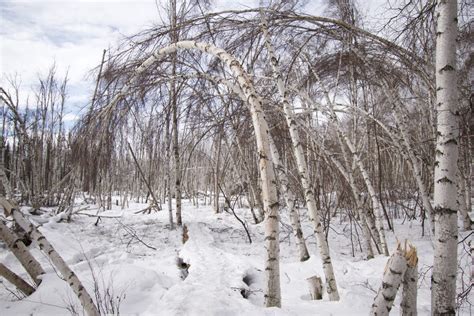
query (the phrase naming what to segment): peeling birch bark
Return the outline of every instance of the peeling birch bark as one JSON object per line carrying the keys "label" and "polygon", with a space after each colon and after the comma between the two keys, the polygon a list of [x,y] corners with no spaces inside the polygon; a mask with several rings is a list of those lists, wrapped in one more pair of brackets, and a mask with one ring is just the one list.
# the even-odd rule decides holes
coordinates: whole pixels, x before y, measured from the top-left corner
{"label": "peeling birch bark", "polygon": [[455,315],[456,309],[457,242],[458,238],[457,214],[458,210],[457,199],[456,175],[458,158],[459,124],[457,105],[458,101],[457,90],[456,57],[457,19],[457,1],[438,0],[437,5],[436,78],[437,139],[434,178],[434,207],[435,217],[434,262],[432,274],[432,315]]}

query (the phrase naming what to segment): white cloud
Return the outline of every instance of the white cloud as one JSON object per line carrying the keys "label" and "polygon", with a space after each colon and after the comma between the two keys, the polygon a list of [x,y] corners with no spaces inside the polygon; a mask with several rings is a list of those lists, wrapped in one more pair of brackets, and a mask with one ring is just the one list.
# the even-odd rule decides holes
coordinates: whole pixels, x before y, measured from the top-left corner
{"label": "white cloud", "polygon": [[0,38],[0,72],[2,76],[0,84],[5,84],[5,74],[12,74],[16,73],[21,76],[24,88],[35,85],[39,74],[45,74],[54,61],[57,66],[59,76],[63,75],[68,71],[70,85],[77,85],[83,84],[88,71],[99,64],[103,49],[113,47],[123,35],[131,35],[159,20],[155,0],[130,1],[110,0],[93,1],[1,1],[0,6],[1,13]]}

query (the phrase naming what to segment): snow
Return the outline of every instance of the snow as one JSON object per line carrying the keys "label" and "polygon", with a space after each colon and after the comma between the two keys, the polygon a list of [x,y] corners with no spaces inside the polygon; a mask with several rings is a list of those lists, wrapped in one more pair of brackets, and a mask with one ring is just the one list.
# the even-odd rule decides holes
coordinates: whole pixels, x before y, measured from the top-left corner
{"label": "snow", "polygon": [[[46,213],[39,216],[31,216],[30,220],[42,225],[40,229],[75,272],[93,297],[97,299],[96,293],[100,293],[102,311],[125,315],[367,315],[381,281],[387,258],[380,255],[366,262],[355,244],[355,258],[351,253],[348,223],[332,219],[329,241],[335,272],[341,298],[340,302],[330,302],[326,294],[321,301],[311,301],[306,278],[316,275],[324,276],[311,228],[307,220],[302,220],[312,258],[305,262],[299,262],[294,239],[286,225],[282,225],[281,242],[281,270],[282,308],[263,308],[263,269],[264,265],[263,224],[253,225],[248,209],[236,209],[237,214],[248,222],[253,243],[249,245],[243,226],[229,213],[214,214],[210,206],[195,207],[184,200],[183,219],[188,229],[189,240],[183,245],[181,230],[169,230],[167,209],[147,215],[134,213],[148,205],[130,202],[130,208],[122,210],[117,205],[110,211],[100,213],[102,217],[97,226],[95,216],[73,215],[71,223],[57,222],[59,218]],[[43,281],[34,294],[19,300],[6,289],[14,290],[13,286],[5,281],[0,286],[0,315],[57,315],[84,314],[72,290],[56,273],[46,257],[32,244],[30,248],[46,270]],[[419,257],[419,270],[418,315],[430,315],[430,269],[433,253],[429,236],[421,237],[420,223],[395,220],[395,234],[388,233],[389,250],[394,250],[397,240],[409,239],[417,248]],[[26,273],[11,253],[4,249],[0,255],[0,261],[27,279]],[[461,242],[459,251],[461,266],[469,272],[469,258]],[[177,264],[179,260],[189,265],[188,276]],[[400,313],[398,294],[392,314]],[[469,308],[466,303],[459,315],[469,315]],[[97,210],[91,205],[86,214],[95,215]],[[283,210],[282,222],[289,223]],[[463,232],[461,239],[469,234]],[[301,214],[307,216],[303,208]]]}

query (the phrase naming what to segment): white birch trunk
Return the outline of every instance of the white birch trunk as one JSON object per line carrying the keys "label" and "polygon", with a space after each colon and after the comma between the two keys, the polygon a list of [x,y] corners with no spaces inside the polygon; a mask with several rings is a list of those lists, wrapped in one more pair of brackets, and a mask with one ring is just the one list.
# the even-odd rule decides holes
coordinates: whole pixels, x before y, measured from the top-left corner
{"label": "white birch trunk", "polygon": [[[20,239],[4,224],[2,220],[0,220],[0,239],[3,240],[24,268],[34,281],[37,286],[42,282],[40,276],[45,273],[43,269],[37,260],[33,257],[28,249]],[[2,205],[4,204],[4,201],[1,201]]]}
{"label": "white birch trunk", "polygon": [[0,276],[4,277],[4,278],[12,284],[19,290],[28,296],[34,293],[35,289],[19,276],[9,269],[4,265],[0,262]]}
{"label": "white birch trunk", "polygon": [[289,187],[289,181],[277,149],[274,143],[272,136],[270,134],[269,138],[270,142],[270,146],[272,153],[273,162],[279,178],[280,184],[287,208],[289,212],[290,220],[294,235],[296,239],[297,246],[299,251],[299,257],[300,261],[306,261],[310,256],[306,244],[301,226],[300,216],[295,206],[295,202],[296,198],[294,193]]}
{"label": "white birch trunk", "polygon": [[100,314],[92,298],[82,284],[76,275],[68,266],[62,258],[39,230],[27,220],[24,217],[22,213],[14,208],[10,208],[9,210],[6,209],[12,216],[17,224],[37,243],[39,247],[48,257],[77,296],[86,312],[90,316],[99,316]]}
{"label": "white birch trunk", "polygon": [[405,145],[406,149],[406,153],[411,163],[410,165],[413,171],[414,177],[418,187],[418,189],[422,198],[422,202],[427,214],[428,220],[432,234],[434,235],[435,229],[435,225],[432,205],[430,201],[428,189],[422,179],[422,165],[416,157],[413,149],[409,141],[410,137],[408,132],[406,129],[407,124],[408,124],[398,112],[398,108],[394,108],[394,115],[398,126],[402,135],[403,144]]}
{"label": "white birch trunk", "polygon": [[244,94],[249,105],[251,116],[256,138],[259,161],[259,167],[262,184],[262,190],[265,218],[265,246],[267,253],[265,265],[265,305],[268,307],[281,306],[280,272],[279,263],[279,205],[275,182],[275,174],[273,169],[272,158],[268,138],[269,132],[267,122],[265,118],[260,97],[257,94],[250,79],[243,69],[239,61],[225,51],[210,44],[191,41],[181,41],[157,50],[136,69],[135,74],[129,81],[104,109],[99,115],[105,115],[109,112],[114,110],[116,104],[128,93],[130,88],[136,83],[142,73],[156,62],[163,59],[167,55],[179,49],[197,49],[203,52],[208,53],[219,58],[232,72]]}
{"label": "white birch trunk", "polygon": [[165,130],[166,158],[167,164],[165,174],[165,200],[167,196],[168,215],[170,228],[172,230],[174,229],[173,210],[172,205],[171,182],[171,137],[169,119],[166,122],[165,126],[166,132]]}
{"label": "white birch trunk", "polygon": [[457,1],[440,0],[437,4],[436,76],[437,137],[435,169],[434,174],[434,205],[435,219],[434,262],[432,276],[432,315],[455,315],[456,300],[457,248],[458,233],[457,220],[457,181],[456,176],[458,155],[459,127],[457,105],[456,47],[457,27]]}
{"label": "white birch trunk", "polygon": [[[174,78],[176,73],[176,61],[177,57],[176,52],[172,52],[172,67],[170,85],[170,102],[172,109],[172,124],[173,146],[173,151],[175,167],[175,194],[176,216],[176,223],[178,226],[182,226],[182,204],[181,197],[182,193],[181,182],[181,168],[179,148],[178,121],[178,112],[179,112],[177,96],[176,83]],[[171,22],[172,32],[170,33],[171,41],[174,43],[178,41],[179,35],[176,26],[177,11],[176,6],[176,0],[170,0],[171,9]]]}
{"label": "white birch trunk", "polygon": [[[347,135],[343,131],[338,121],[333,109],[334,107],[334,103],[329,96],[327,90],[324,91],[325,98],[329,106],[331,119],[335,124],[337,130],[338,140],[341,145],[341,149],[344,150],[341,138],[342,138],[349,149],[354,160],[362,175],[365,184],[368,190],[373,206],[377,228],[377,232],[379,237],[383,253],[388,256],[389,254],[385,236],[384,224],[383,223],[382,207],[378,198],[367,171],[355,147]],[[317,73],[312,69],[314,76],[320,81]],[[300,94],[305,100],[310,98]]]}
{"label": "white birch trunk", "polygon": [[407,268],[407,262],[404,253],[401,249],[397,249],[389,259],[386,265],[381,286],[374,300],[370,314],[374,316],[388,316],[391,309],[399,287],[402,283],[404,274]]}
{"label": "white birch trunk", "polygon": [[[362,202],[360,197],[360,193],[355,183],[355,180],[351,171],[347,171],[339,161],[332,156],[329,157],[329,158],[343,176],[350,186],[353,197],[356,204],[356,209],[359,216],[363,233],[363,249],[366,254],[366,258],[370,259],[374,258],[374,255],[371,243],[371,237],[368,218],[367,214],[363,211],[362,206]],[[347,158],[343,150],[343,154],[347,164],[348,163]]]}
{"label": "white birch trunk", "polygon": [[[0,144],[0,184],[3,188],[4,193],[7,198],[11,198],[12,194],[12,191],[10,183],[7,176],[5,172],[4,161],[4,149],[5,151],[3,144]],[[0,187],[0,194],[2,192]]]}
{"label": "white birch trunk", "polygon": [[373,185],[366,168],[361,159],[354,146],[350,140],[340,129],[338,126],[339,131],[345,142],[352,154],[356,163],[359,168],[369,193],[371,199],[375,214],[375,219],[383,253],[388,257],[389,253],[388,248],[385,236],[385,231],[383,221],[383,211]]}
{"label": "white birch trunk", "polygon": [[[344,169],[340,163],[332,157],[331,158],[332,163],[339,164],[338,169],[344,173],[351,176],[346,179],[351,186],[355,199],[360,202],[361,208],[363,203],[361,200],[360,192],[357,188],[355,184],[353,174],[353,170],[358,167],[353,159],[352,166],[351,166],[348,159],[345,148],[342,141],[340,137],[338,137],[338,141],[339,141],[345,162],[349,171],[345,172]],[[361,217],[365,218],[364,223],[366,223],[369,229],[369,234],[373,239],[379,253],[381,253],[379,249],[381,245],[380,235],[373,218],[368,212],[361,209],[363,216]],[[301,91],[297,91],[298,95],[303,99],[310,103],[313,103],[307,94],[302,93]],[[326,98],[331,104],[332,102],[326,92]],[[352,184],[350,180],[350,179],[352,179]]]}
{"label": "white birch trunk", "polygon": [[269,41],[269,37],[266,31],[265,23],[263,23],[263,28],[267,49],[270,55],[270,59],[276,83],[280,94],[286,121],[288,126],[298,169],[300,176],[305,198],[311,221],[314,227],[314,230],[317,237],[319,250],[323,264],[323,268],[327,284],[326,288],[330,301],[335,301],[339,300],[339,296],[328,244],[324,232],[320,219],[320,215],[318,211],[313,189],[309,181],[309,174],[302,145],[297,123],[294,117],[293,109],[291,107],[287,98],[287,91],[280,72],[277,58]]}
{"label": "white birch trunk", "polygon": [[408,264],[404,275],[402,287],[402,299],[400,304],[401,308],[401,316],[417,316],[417,296],[418,274],[418,259],[415,247],[411,247],[405,255]]}
{"label": "white birch trunk", "polygon": [[470,210],[467,203],[465,202],[468,200],[467,195],[469,193],[466,189],[465,181],[463,175],[462,176],[460,172],[458,175],[458,195],[459,215],[463,224],[463,230],[466,231],[471,230],[472,222],[470,217],[468,213]]}

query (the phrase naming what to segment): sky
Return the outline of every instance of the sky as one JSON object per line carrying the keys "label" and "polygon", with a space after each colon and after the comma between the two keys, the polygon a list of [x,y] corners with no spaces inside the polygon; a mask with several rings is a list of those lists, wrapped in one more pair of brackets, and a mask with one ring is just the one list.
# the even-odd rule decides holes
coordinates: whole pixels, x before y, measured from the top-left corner
{"label": "sky", "polygon": [[[18,0],[0,0],[0,86],[5,86],[7,78],[16,75],[21,79],[24,100],[37,83],[39,76],[45,76],[51,66],[55,63],[59,79],[68,73],[68,103],[72,113],[77,113],[77,109],[85,106],[91,97],[95,79],[88,77],[89,71],[100,63],[103,50],[116,46],[121,37],[137,33],[141,30],[161,21],[160,8],[169,0]],[[234,9],[257,6],[259,0],[214,0],[216,11],[230,8]],[[308,6],[311,11],[317,11],[319,0],[310,0]],[[76,119],[76,115],[69,115],[70,119]]]}

